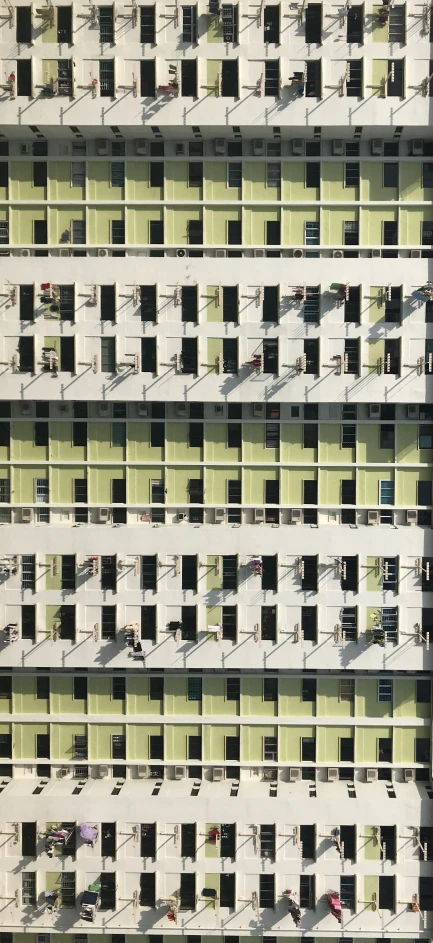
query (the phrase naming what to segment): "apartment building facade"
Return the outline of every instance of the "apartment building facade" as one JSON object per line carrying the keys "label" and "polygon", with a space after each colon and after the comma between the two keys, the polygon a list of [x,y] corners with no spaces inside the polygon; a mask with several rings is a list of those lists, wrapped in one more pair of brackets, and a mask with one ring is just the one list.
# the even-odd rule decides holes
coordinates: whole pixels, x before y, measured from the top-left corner
{"label": "apartment building facade", "polygon": [[431,729],[433,382],[433,255],[432,12],[429,2],[218,2],[99,5],[65,1],[31,4],[7,1],[0,8],[0,476],[0,943],[47,943],[61,933],[72,943],[124,943],[132,933],[151,943],[177,938],[238,943],[243,938],[324,940],[429,940],[433,926],[433,850]]}

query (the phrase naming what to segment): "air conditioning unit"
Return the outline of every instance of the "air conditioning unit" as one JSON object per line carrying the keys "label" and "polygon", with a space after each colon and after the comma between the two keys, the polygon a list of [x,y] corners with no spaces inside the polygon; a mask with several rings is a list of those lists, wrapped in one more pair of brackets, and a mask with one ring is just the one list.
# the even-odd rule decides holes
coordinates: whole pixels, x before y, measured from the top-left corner
{"label": "air conditioning unit", "polygon": [[25,248],[20,250],[20,256],[26,258],[30,257],[31,253],[30,249]]}
{"label": "air conditioning unit", "polygon": [[21,510],[21,522],[24,523],[29,523],[33,522],[34,518],[34,510],[33,508],[23,507]]}
{"label": "air conditioning unit", "polygon": [[264,156],[265,152],[265,144],[264,139],[253,139],[253,156]]}
{"label": "air conditioning unit", "polygon": [[137,156],[146,156],[148,148],[148,143],[146,139],[137,139],[135,142],[135,152]]}
{"label": "air conditioning unit", "polygon": [[413,769],[404,769],[404,773],[403,774],[404,778],[404,782],[407,783],[415,782],[415,770]]}
{"label": "air conditioning unit", "polygon": [[343,250],[336,249],[338,250],[332,250],[332,257],[337,259],[341,259],[344,257],[344,253]]}
{"label": "air conditioning unit", "polygon": [[334,139],[332,142],[332,156],[344,156],[344,141],[341,139]]}
{"label": "air conditioning unit", "polygon": [[97,253],[99,258],[107,257],[108,255],[108,250],[104,248],[99,248]]}
{"label": "air conditioning unit", "polygon": [[277,777],[277,770],[276,770],[272,768],[264,768],[262,772],[262,780],[265,781],[276,781]]}
{"label": "air conditioning unit", "polygon": [[411,250],[410,251],[410,258],[416,259],[420,259],[422,254],[420,249],[413,249]]}
{"label": "air conditioning unit", "polygon": [[62,257],[69,257],[70,253],[70,250],[66,248],[63,248],[59,250],[59,256]]}
{"label": "air conditioning unit", "polygon": [[96,142],[96,151],[99,156],[108,156],[109,150],[108,140],[98,139]]}
{"label": "air conditioning unit", "polygon": [[418,511],[415,509],[408,509],[410,510],[406,510],[406,524],[409,525],[413,526],[418,524]]}
{"label": "air conditioning unit", "polygon": [[148,417],[149,413],[149,405],[146,403],[141,402],[137,404],[137,412],[140,417]]}
{"label": "air conditioning unit", "polygon": [[215,156],[225,156],[226,152],[226,139],[222,138],[218,138],[214,140],[214,152]]}
{"label": "air conditioning unit", "polygon": [[293,783],[301,781],[301,768],[294,767],[290,767],[289,772],[289,781]]}
{"label": "air conditioning unit", "polygon": [[174,769],[174,779],[177,780],[181,780],[187,777],[187,768],[184,766],[175,766]]}
{"label": "air conditioning unit", "polygon": [[291,509],[291,523],[294,524],[302,524],[303,520],[303,510],[300,508],[295,508]]}
{"label": "air conditioning unit", "polygon": [[226,519],[226,509],[224,508],[215,508],[215,523],[224,523]]}
{"label": "air conditioning unit", "polygon": [[179,258],[184,258],[186,255],[186,250],[181,248],[176,250],[176,256]]}
{"label": "air conditioning unit", "polygon": [[215,415],[222,417],[224,416],[224,405],[222,404],[215,404],[214,409]]}
{"label": "air conditioning unit", "polygon": [[98,410],[99,416],[104,417],[109,417],[111,412],[110,408],[111,404],[108,402],[104,401],[100,401],[98,405]]}
{"label": "air conditioning unit", "polygon": [[264,416],[264,404],[260,403],[253,403],[252,408],[252,413],[254,418],[263,418]]}
{"label": "air conditioning unit", "polygon": [[143,779],[148,778],[149,774],[149,767],[146,765],[138,765],[136,769],[136,778],[139,779]]}
{"label": "air conditioning unit", "polygon": [[26,143],[20,145],[20,152],[21,156],[30,155],[31,151],[31,147],[30,144]]}
{"label": "air conditioning unit", "polygon": [[295,156],[303,156],[304,152],[304,141],[301,139],[292,139],[292,154]]}
{"label": "air conditioning unit", "polygon": [[384,143],[382,139],[372,139],[371,144],[371,156],[383,156],[384,150]]}
{"label": "air conditioning unit", "polygon": [[99,765],[99,767],[97,767],[97,777],[100,778],[104,778],[108,777],[109,769],[107,765]]}
{"label": "air conditioning unit", "polygon": [[255,258],[263,258],[265,255],[265,250],[263,249],[255,249],[253,254]]}
{"label": "air conditioning unit", "polygon": [[227,251],[224,249],[216,249],[215,252],[215,257],[218,258],[222,258],[227,256]]}
{"label": "air conditioning unit", "polygon": [[31,403],[29,402],[22,402],[20,411],[22,416],[27,416],[31,415],[32,410]]}
{"label": "air conditioning unit", "polygon": [[256,524],[260,524],[265,523],[265,510],[262,508],[258,508],[254,509],[254,523]]}
{"label": "air conditioning unit", "polygon": [[97,509],[97,519],[99,523],[106,523],[109,521],[110,515],[110,509],[105,507],[100,507],[102,508]]}
{"label": "air conditioning unit", "polygon": [[379,510],[372,509],[367,511],[367,521],[368,525],[378,525],[380,522],[380,515]]}
{"label": "air conditioning unit", "polygon": [[182,511],[179,511],[177,514],[177,521],[180,522],[185,522],[187,519],[187,513]]}
{"label": "air conditioning unit", "polygon": [[68,775],[70,771],[69,767],[61,767],[59,771],[59,774],[61,778],[62,778]]}
{"label": "air conditioning unit", "polygon": [[175,412],[176,416],[181,417],[186,417],[187,415],[187,404],[184,402],[179,402],[175,404]]}
{"label": "air conditioning unit", "polygon": [[375,768],[367,768],[366,771],[366,783],[370,783],[378,781],[378,770]]}
{"label": "air conditioning unit", "polygon": [[183,142],[177,142],[175,145],[175,155],[178,156],[183,156],[185,153],[185,143]]}
{"label": "air conditioning unit", "polygon": [[371,252],[371,258],[380,258],[381,256],[381,250],[379,249],[372,249]]}
{"label": "air conditioning unit", "polygon": [[406,408],[406,410],[407,418],[413,420],[418,420],[419,416],[419,406],[416,404],[408,404]]}
{"label": "air conditioning unit", "polygon": [[338,781],[339,777],[339,771],[337,767],[332,767],[327,769],[327,781],[329,782],[333,782]]}
{"label": "air conditioning unit", "polygon": [[411,142],[411,152],[412,156],[423,156],[424,152],[424,143],[423,139],[413,139]]}
{"label": "air conditioning unit", "polygon": [[59,412],[63,415],[68,415],[70,412],[70,407],[69,403],[60,403],[59,406]]}
{"label": "air conditioning unit", "polygon": [[304,256],[304,250],[300,248],[298,248],[293,250],[293,258],[303,258]]}
{"label": "air conditioning unit", "polygon": [[368,409],[368,413],[369,419],[379,419],[380,417],[380,404],[369,404]]}
{"label": "air conditioning unit", "polygon": [[215,782],[220,782],[224,780],[224,777],[225,771],[223,767],[213,767],[212,770],[212,781]]}

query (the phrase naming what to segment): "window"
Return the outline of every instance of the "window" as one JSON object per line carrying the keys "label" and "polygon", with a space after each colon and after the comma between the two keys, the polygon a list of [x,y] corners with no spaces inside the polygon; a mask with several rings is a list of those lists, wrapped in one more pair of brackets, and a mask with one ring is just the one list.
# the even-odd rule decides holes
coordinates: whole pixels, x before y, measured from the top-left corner
{"label": "window", "polygon": [[340,898],[342,906],[351,910],[355,910],[355,899],[356,889],[355,884],[356,880],[355,876],[345,876],[340,878]]}
{"label": "window", "polygon": [[86,181],[86,165],[84,161],[77,162],[76,160],[71,163],[71,186],[75,187],[84,188]]}
{"label": "window", "polygon": [[[222,621],[223,637],[224,639],[236,641],[237,635],[237,611],[236,606],[222,606]],[[227,694],[227,699],[230,699],[228,693]]]}
{"label": "window", "polygon": [[348,74],[346,84],[346,97],[356,97],[358,98],[363,96],[363,60],[361,59],[346,60],[346,68]]}
{"label": "window", "polygon": [[393,246],[398,244],[398,221],[383,221],[383,245],[388,246]]}
{"label": "window", "polygon": [[147,6],[140,6],[140,42],[154,44],[155,42],[155,5],[151,5]]}
{"label": "window", "polygon": [[39,674],[36,678],[36,698],[43,700],[49,700],[50,696],[50,676],[40,676]]}
{"label": "window", "polygon": [[320,244],[320,223],[313,221],[305,221],[305,246],[316,246]]}
{"label": "window", "polygon": [[164,697],[164,677],[152,677],[152,675],[149,679],[149,699],[154,700],[163,701]]}
{"label": "window", "polygon": [[202,701],[202,677],[188,677],[187,682],[188,686],[187,697],[188,701]]}
{"label": "window", "polygon": [[228,59],[222,61],[221,76],[221,97],[232,97],[237,98],[239,94],[238,61],[238,59]]}
{"label": "window", "polygon": [[203,224],[202,220],[195,220],[189,219],[187,222],[188,237],[188,241],[189,245],[199,245],[203,243]]}
{"label": "window", "polygon": [[126,444],[126,422],[112,422],[112,447],[116,447],[125,448]]}
{"label": "window", "polygon": [[181,293],[181,312],[182,322],[190,322],[197,323],[198,317],[198,285],[193,285],[191,286],[182,286]]}
{"label": "window", "polygon": [[222,558],[222,589],[237,591],[237,555],[224,555]]}
{"label": "window", "polygon": [[188,432],[188,443],[189,447],[194,448],[203,448],[204,434],[204,424],[200,422],[189,423]]}
{"label": "window", "polygon": [[345,163],[345,187],[359,187],[360,173],[360,166],[359,162]]}
{"label": "window", "polygon": [[417,679],[416,684],[416,703],[431,703],[431,681],[427,679]]}
{"label": "window", "polygon": [[305,43],[310,43],[321,44],[322,40],[322,3],[307,3],[305,10]]}
{"label": "window", "polygon": [[125,243],[125,222],[122,220],[111,220],[111,241],[113,245],[121,245]]}
{"label": "window", "polygon": [[393,506],[395,502],[395,492],[394,481],[383,480],[379,482],[379,504],[384,505]]}
{"label": "window", "polygon": [[117,760],[118,759],[126,759],[126,739],[125,735],[112,735],[112,758]]}
{"label": "window", "polygon": [[182,42],[187,43],[197,43],[197,5],[192,6],[182,6]]}
{"label": "window", "polygon": [[339,691],[340,689],[339,698],[340,701],[346,701],[352,703],[354,702],[355,692],[355,679],[346,679],[339,682]]}
{"label": "window", "polygon": [[344,221],[344,246],[357,246],[359,243],[359,225],[358,221]]}
{"label": "window", "polygon": [[86,224],[85,220],[72,220],[72,243],[76,245],[82,245],[86,244]]}
{"label": "window", "polygon": [[280,188],[281,184],[281,163],[266,163],[266,184],[268,188]]}
{"label": "window", "polygon": [[378,702],[392,702],[393,698],[393,684],[392,680],[378,680]]}
{"label": "window", "polygon": [[419,427],[419,449],[433,449],[433,425],[425,425],[421,424]]}
{"label": "window", "polygon": [[111,176],[110,181],[112,187],[124,188],[125,182],[125,166],[124,162],[111,162],[110,168],[111,172]]}
{"label": "window", "polygon": [[126,681],[125,677],[119,676],[114,676],[112,679],[112,700],[125,700],[126,696]]}
{"label": "window", "polygon": [[73,700],[87,700],[88,692],[88,681],[87,677],[81,676],[74,676],[73,681]]}
{"label": "window", "polygon": [[321,179],[321,166],[320,161],[313,161],[311,162],[306,162],[305,167],[305,184],[306,188],[319,188]]}
{"label": "window", "polygon": [[341,427],[341,444],[342,448],[355,448],[356,444],[356,425],[343,424]]}
{"label": "window", "polygon": [[302,701],[309,702],[316,702],[316,693],[317,683],[315,678],[304,678],[302,682],[302,696],[301,694]]}
{"label": "window", "polygon": [[227,166],[228,170],[227,184],[229,188],[240,188],[242,185],[242,162],[229,162]]}
{"label": "window", "polygon": [[33,187],[47,187],[47,162],[37,161],[39,162],[33,162]]}
{"label": "window", "polygon": [[31,6],[17,6],[15,10],[16,20],[16,42],[30,44],[32,40],[32,17]]}
{"label": "window", "polygon": [[279,449],[280,445],[280,427],[279,423],[268,423],[268,421],[265,425],[265,448]]}
{"label": "window", "polygon": [[347,34],[346,38],[348,43],[356,43],[363,44],[363,38],[364,27],[363,18],[363,5],[361,4],[350,6],[347,10],[346,20],[347,28]]}
{"label": "window", "polygon": [[279,58],[275,60],[265,60],[265,70],[264,93],[265,96],[279,97],[280,91],[280,63]]}
{"label": "window", "polygon": [[226,680],[226,701],[240,701],[240,677],[228,677]]}
{"label": "window", "polygon": [[188,163],[188,186],[194,188],[198,188],[203,186],[203,162],[194,161]]}
{"label": "window", "polygon": [[380,426],[379,449],[389,449],[394,450],[395,446],[395,426],[390,424],[381,424]]}
{"label": "window", "polygon": [[113,97],[115,93],[115,83],[114,64],[114,60],[105,59],[107,60],[99,60],[99,77],[100,97]]}
{"label": "window", "polygon": [[4,478],[0,478],[0,503],[10,503],[10,483],[9,479]]}
{"label": "window", "polygon": [[316,762],[316,739],[313,737],[301,737],[301,758],[302,762]]}
{"label": "window", "polygon": [[112,44],[114,41],[114,10],[113,6],[99,6],[99,39],[100,43],[107,43]]}
{"label": "window", "polygon": [[223,286],[223,321],[226,322],[238,323],[238,309],[239,305],[238,298],[238,290],[237,286]]}
{"label": "window", "polygon": [[404,59],[396,59],[394,60],[388,60],[387,79],[387,87],[386,91],[388,97],[402,97],[404,94]]}
{"label": "window", "polygon": [[237,736],[225,736],[225,757],[226,761],[232,761],[239,762],[240,758],[240,738]]}
{"label": "window", "polygon": [[317,449],[318,445],[318,424],[314,423],[304,423],[303,428],[303,448],[308,448]]}
{"label": "window", "polygon": [[271,736],[264,736],[263,741],[263,759],[266,761],[271,761],[275,762],[278,761],[278,741],[277,737]]}
{"label": "window", "polygon": [[383,166],[383,184],[384,188],[398,188],[399,184],[399,164],[396,162],[386,162]]}
{"label": "window", "polygon": [[415,741],[415,762],[420,763],[430,763],[430,740],[427,738],[417,737]]}
{"label": "window", "polygon": [[[259,879],[259,908],[274,908],[275,904],[275,874],[260,874]],[[264,856],[263,850],[264,848],[263,844],[261,844],[262,856]]]}
{"label": "window", "polygon": [[184,590],[191,590],[196,593],[197,589],[197,559],[196,555],[183,555],[181,558],[182,564],[181,568],[182,588]]}
{"label": "window", "polygon": [[273,702],[278,703],[278,678],[263,678],[263,700],[269,702]]}
{"label": "window", "polygon": [[242,427],[241,423],[227,423],[227,448],[241,448],[242,442]]}
{"label": "window", "polygon": [[0,222],[0,245],[5,245],[9,243],[9,225],[8,221],[4,220]]}

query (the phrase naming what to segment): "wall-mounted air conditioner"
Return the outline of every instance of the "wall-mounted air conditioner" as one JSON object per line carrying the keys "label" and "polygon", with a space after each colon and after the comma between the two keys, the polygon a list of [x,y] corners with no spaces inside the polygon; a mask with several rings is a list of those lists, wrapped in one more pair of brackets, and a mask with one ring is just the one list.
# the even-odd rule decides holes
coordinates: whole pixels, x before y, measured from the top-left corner
{"label": "wall-mounted air conditioner", "polygon": [[21,522],[24,523],[29,523],[33,522],[34,518],[34,510],[33,508],[23,507],[21,510]]}
{"label": "wall-mounted air conditioner", "polygon": [[368,415],[369,419],[379,419],[380,417],[381,407],[380,409],[380,404],[369,404],[368,409]]}
{"label": "wall-mounted air conditioner", "polygon": [[108,156],[109,151],[109,147],[108,140],[102,139],[97,139],[96,144],[96,151],[99,156]]}
{"label": "wall-mounted air conditioner", "polygon": [[370,783],[378,781],[378,769],[376,768],[367,768],[366,771],[366,783]]}
{"label": "wall-mounted air conditioner", "polygon": [[301,768],[293,767],[291,767],[289,771],[289,781],[293,783],[296,782],[300,782],[301,780]]}
{"label": "wall-mounted air conditioner", "polygon": [[410,510],[406,510],[406,524],[412,526],[417,525],[418,523],[418,511],[415,509],[408,509]]}
{"label": "wall-mounted air conditioner", "polygon": [[224,508],[215,508],[215,523],[224,523],[226,519],[226,509]]}
{"label": "wall-mounted air conditioner", "polygon": [[180,765],[174,767],[174,779],[177,780],[181,780],[187,777],[187,770],[186,766],[180,766]]}
{"label": "wall-mounted air conditioner", "polygon": [[302,524],[303,520],[303,510],[300,508],[293,508],[290,513],[291,521],[292,524]]}
{"label": "wall-mounted air conditioner", "polygon": [[147,140],[143,139],[139,139],[135,141],[135,152],[137,156],[146,156],[148,148],[148,144]]}
{"label": "wall-mounted air conditioner", "polygon": [[106,523],[109,521],[110,515],[110,509],[105,507],[100,507],[102,508],[97,509],[97,519],[99,523]]}
{"label": "wall-mounted air conditioner", "polygon": [[212,781],[215,782],[220,782],[224,780],[224,775],[225,771],[223,767],[213,767],[212,770]]}
{"label": "wall-mounted air conditioner", "polygon": [[367,521],[368,525],[378,525],[380,522],[380,514],[379,510],[373,509],[367,511]]}
{"label": "wall-mounted air conditioner", "polygon": [[264,139],[253,139],[253,156],[264,156],[265,152],[265,144]]}
{"label": "wall-mounted air conditioner", "polygon": [[263,508],[258,508],[254,509],[254,523],[256,524],[260,524],[265,523],[265,509]]}

